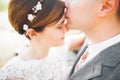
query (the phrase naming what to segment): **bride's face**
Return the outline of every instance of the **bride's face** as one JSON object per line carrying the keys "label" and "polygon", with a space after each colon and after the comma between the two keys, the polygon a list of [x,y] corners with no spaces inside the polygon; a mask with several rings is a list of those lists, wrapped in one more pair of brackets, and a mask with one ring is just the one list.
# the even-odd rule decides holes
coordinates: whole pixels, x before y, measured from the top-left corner
{"label": "bride's face", "polygon": [[50,25],[46,27],[45,28],[42,32],[38,33],[40,34],[40,41],[42,41],[45,45],[54,46],[59,46],[63,44],[64,42],[64,38],[66,30],[65,26],[64,25],[65,17],[63,16],[62,18],[58,23]]}

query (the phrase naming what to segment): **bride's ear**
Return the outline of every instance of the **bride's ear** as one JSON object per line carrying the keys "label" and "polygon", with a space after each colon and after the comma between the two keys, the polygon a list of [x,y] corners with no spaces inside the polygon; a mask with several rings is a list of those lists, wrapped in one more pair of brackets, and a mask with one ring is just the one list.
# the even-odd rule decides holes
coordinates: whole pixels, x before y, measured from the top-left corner
{"label": "bride's ear", "polygon": [[33,29],[28,29],[26,33],[27,36],[31,39],[35,39],[37,36],[37,32]]}
{"label": "bride's ear", "polygon": [[109,14],[115,11],[116,11],[119,1],[120,0],[101,0],[101,2],[99,8],[99,16],[104,16]]}

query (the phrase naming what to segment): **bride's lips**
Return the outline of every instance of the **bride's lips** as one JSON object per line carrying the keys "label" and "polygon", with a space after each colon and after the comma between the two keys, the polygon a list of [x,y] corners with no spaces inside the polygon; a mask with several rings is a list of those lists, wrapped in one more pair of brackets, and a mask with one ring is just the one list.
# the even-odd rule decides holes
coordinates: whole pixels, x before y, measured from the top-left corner
{"label": "bride's lips", "polygon": [[65,37],[60,38],[63,40]]}

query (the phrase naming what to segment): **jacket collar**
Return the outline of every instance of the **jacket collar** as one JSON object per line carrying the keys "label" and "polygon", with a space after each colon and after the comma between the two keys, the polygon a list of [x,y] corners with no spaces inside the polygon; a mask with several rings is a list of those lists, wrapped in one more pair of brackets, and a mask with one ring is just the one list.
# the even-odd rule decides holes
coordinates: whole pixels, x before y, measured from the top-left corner
{"label": "jacket collar", "polygon": [[81,66],[81,68],[76,72],[72,74],[74,75],[71,75],[71,79],[72,77],[76,78],[75,77],[77,78],[78,77],[82,80],[86,80],[94,78],[100,76],[102,76],[102,71],[104,66],[111,67],[115,67],[120,61],[120,42],[116,44],[115,44],[112,46],[102,51],[88,63],[83,66]]}
{"label": "jacket collar", "polygon": [[85,51],[88,46],[88,44],[89,40],[87,39],[86,39],[80,49],[77,55],[77,57],[73,65],[69,75],[68,78],[74,73],[74,69],[79,59]]}

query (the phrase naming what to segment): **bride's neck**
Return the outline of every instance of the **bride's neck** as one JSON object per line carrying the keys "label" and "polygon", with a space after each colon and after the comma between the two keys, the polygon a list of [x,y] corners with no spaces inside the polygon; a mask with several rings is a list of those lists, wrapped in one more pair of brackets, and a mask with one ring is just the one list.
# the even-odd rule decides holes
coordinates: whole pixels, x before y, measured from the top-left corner
{"label": "bride's neck", "polygon": [[41,46],[38,47],[34,46],[36,47],[30,46],[23,52],[23,54],[21,56],[22,59],[25,60],[37,59],[41,59],[47,56],[48,54],[49,48],[48,48]]}

